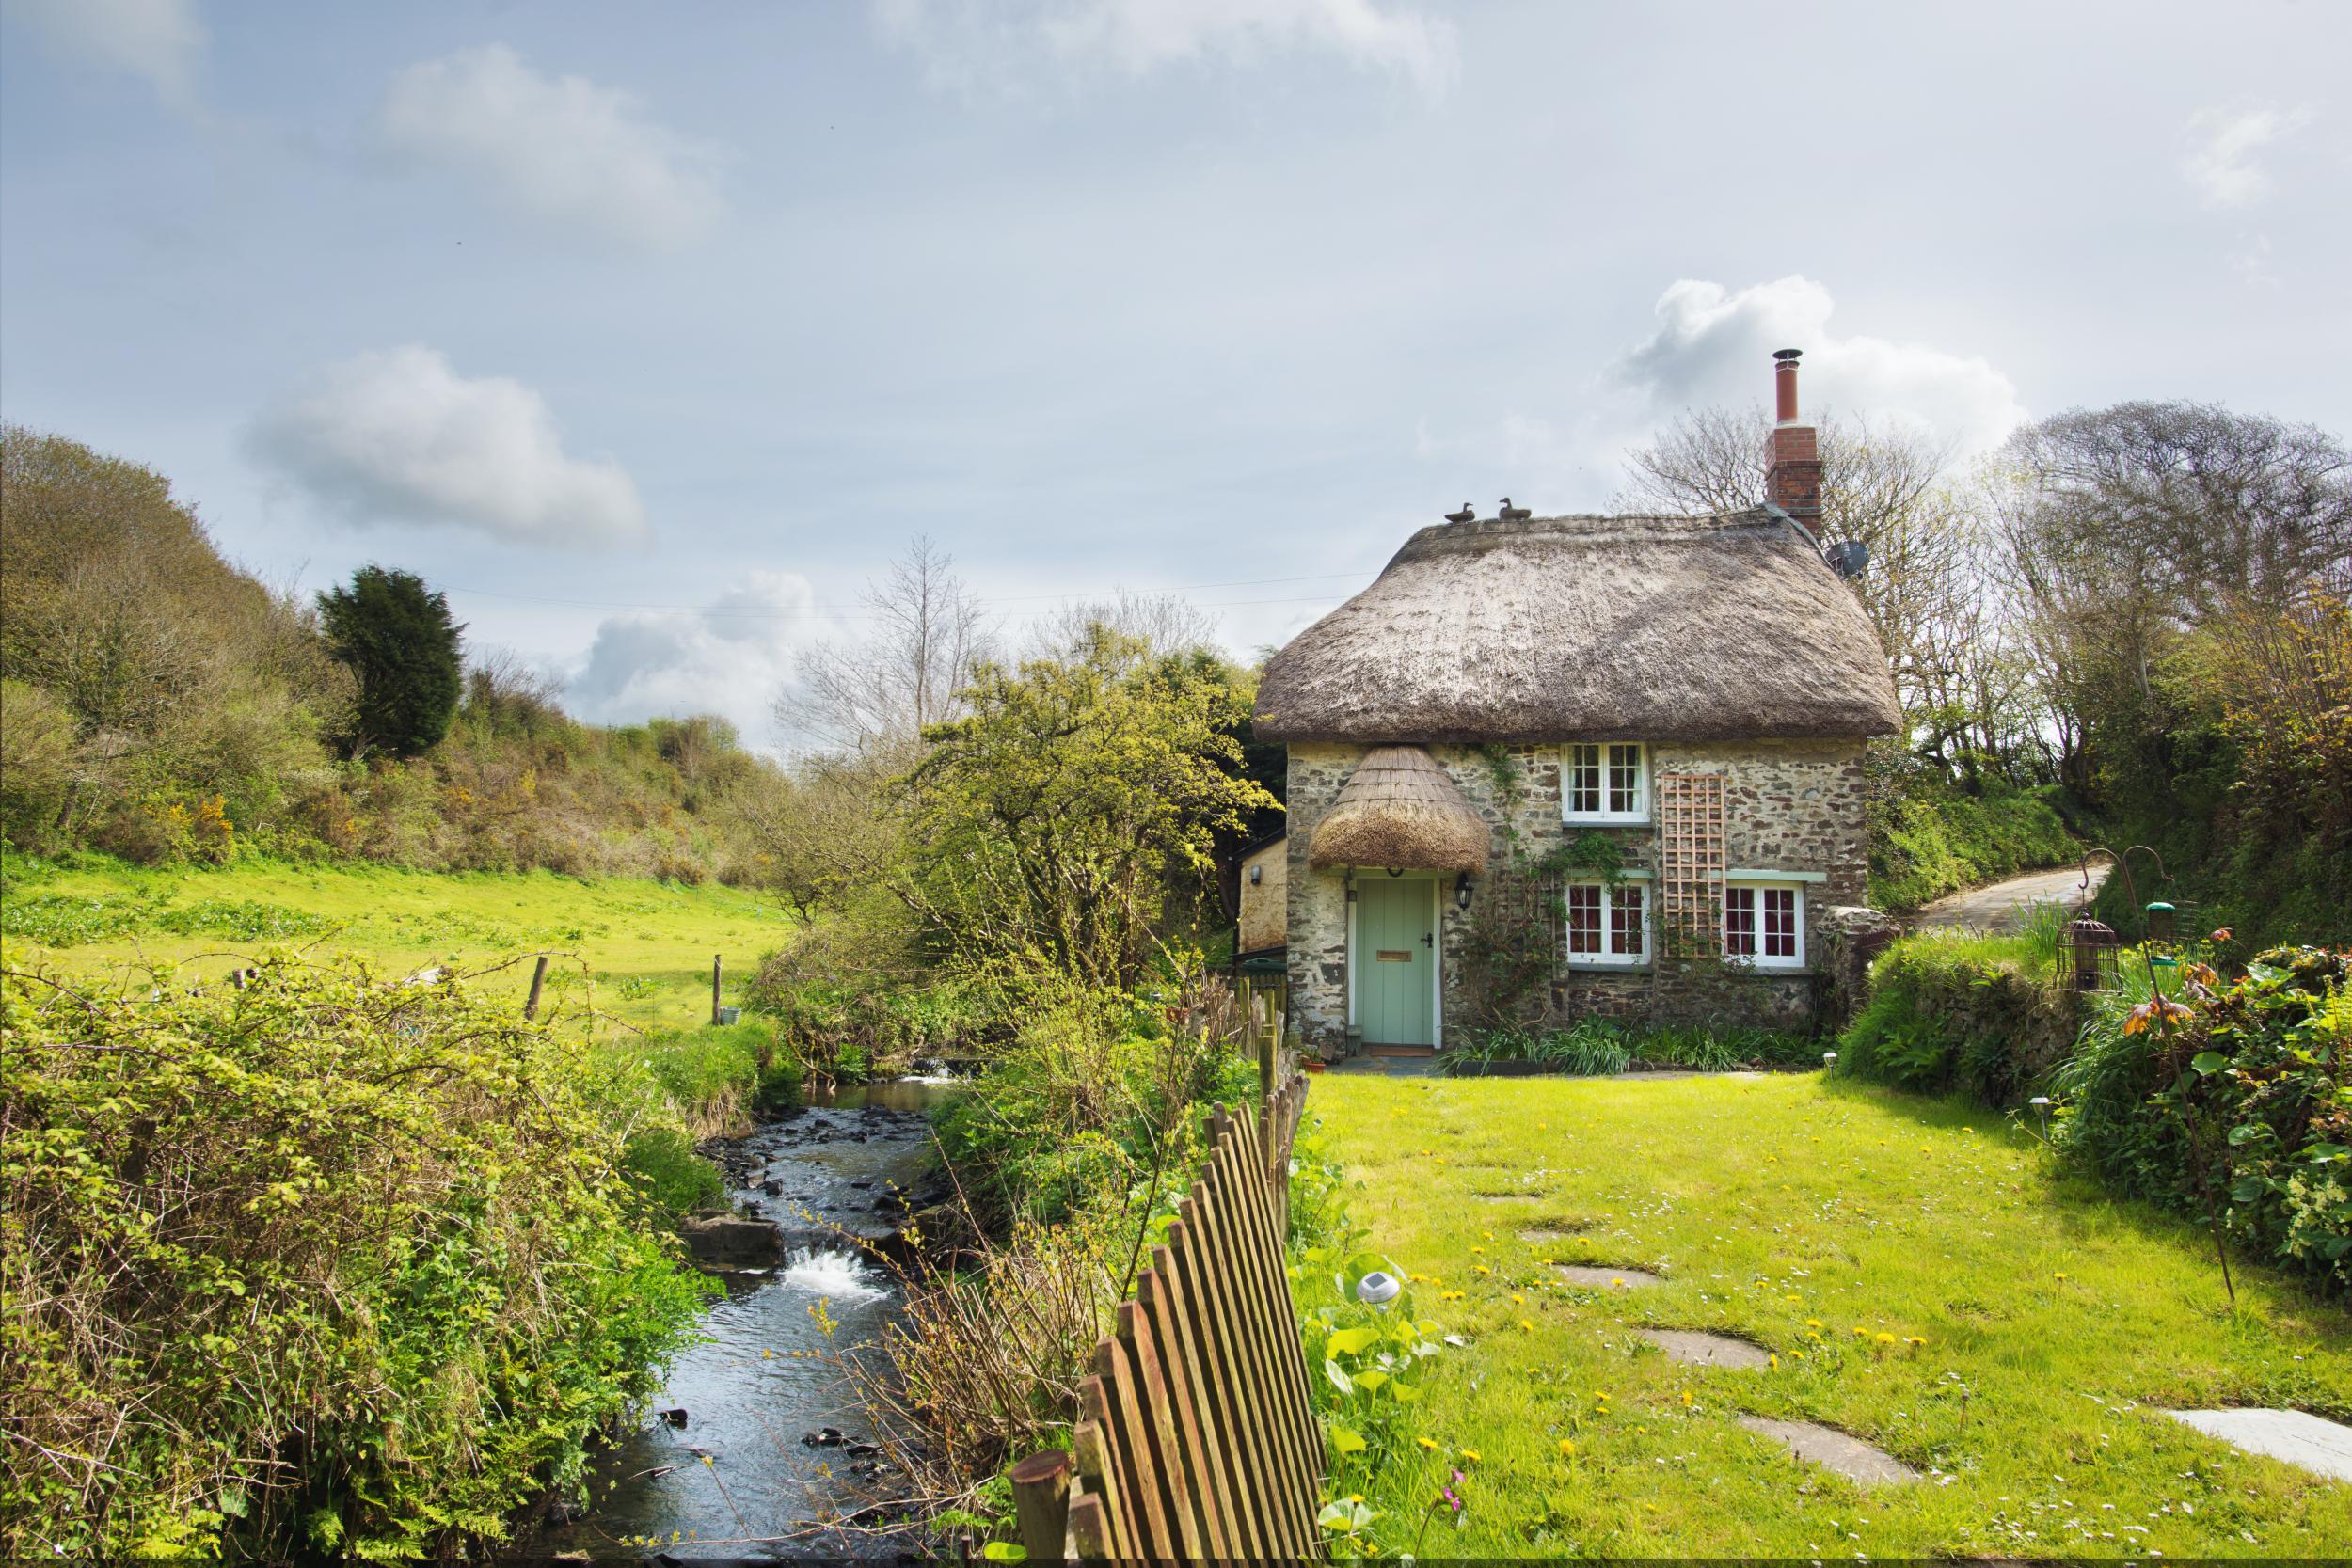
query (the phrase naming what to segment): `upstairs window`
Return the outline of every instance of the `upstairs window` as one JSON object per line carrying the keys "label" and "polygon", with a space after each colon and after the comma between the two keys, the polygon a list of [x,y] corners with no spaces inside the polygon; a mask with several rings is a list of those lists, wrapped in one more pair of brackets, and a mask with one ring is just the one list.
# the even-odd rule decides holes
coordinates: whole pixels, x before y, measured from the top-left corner
{"label": "upstairs window", "polygon": [[1637,823],[1648,820],[1648,784],[1645,747],[1639,743],[1607,742],[1603,743],[1573,743],[1566,747],[1563,769],[1563,816],[1567,821]]}
{"label": "upstairs window", "polygon": [[1567,883],[1563,890],[1565,904],[1566,958],[1571,965],[1629,965],[1648,961],[1646,895],[1642,885],[1626,881],[1613,886],[1597,882]]}
{"label": "upstairs window", "polygon": [[1758,968],[1800,968],[1804,962],[1803,886],[1795,883],[1732,883],[1725,886],[1723,929],[1724,950],[1727,958],[1745,960]]}

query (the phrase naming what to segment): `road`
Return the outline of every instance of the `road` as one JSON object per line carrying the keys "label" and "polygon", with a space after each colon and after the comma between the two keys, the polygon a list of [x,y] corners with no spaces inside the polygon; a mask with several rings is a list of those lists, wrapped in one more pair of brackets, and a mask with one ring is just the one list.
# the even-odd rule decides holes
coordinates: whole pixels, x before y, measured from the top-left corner
{"label": "road", "polygon": [[1961,928],[1997,932],[2012,931],[2022,927],[2028,907],[2040,903],[2057,902],[2072,910],[2088,901],[2103,881],[2109,868],[2100,863],[2090,868],[2089,891],[2082,886],[2083,873],[2079,866],[2032,873],[1947,895],[1924,906],[1909,923],[1915,929]]}

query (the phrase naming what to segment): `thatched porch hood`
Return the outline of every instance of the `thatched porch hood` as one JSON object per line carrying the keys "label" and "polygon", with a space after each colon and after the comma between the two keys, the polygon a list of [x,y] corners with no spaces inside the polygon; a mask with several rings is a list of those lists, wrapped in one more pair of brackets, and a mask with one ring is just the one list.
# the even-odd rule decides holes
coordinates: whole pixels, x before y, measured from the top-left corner
{"label": "thatched porch hood", "polygon": [[1281,741],[1517,743],[1616,739],[1657,741],[1866,736],[1895,732],[1900,720],[1885,656],[1854,594],[1792,524],[1759,510],[1719,517],[1568,516],[1430,526],[1412,537],[1369,587],[1292,640],[1269,663],[1256,701],[1256,734]]}
{"label": "thatched porch hood", "polygon": [[1373,749],[1361,758],[1331,807],[1316,826],[1310,842],[1310,865],[1317,870],[1346,865],[1483,875],[1487,862],[1488,829],[1441,767],[1418,746],[1385,746]]}

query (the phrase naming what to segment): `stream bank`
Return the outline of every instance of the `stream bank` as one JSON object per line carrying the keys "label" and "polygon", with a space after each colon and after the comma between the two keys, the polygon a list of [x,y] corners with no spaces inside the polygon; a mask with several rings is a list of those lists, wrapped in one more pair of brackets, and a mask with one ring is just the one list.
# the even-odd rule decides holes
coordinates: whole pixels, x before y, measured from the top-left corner
{"label": "stream bank", "polygon": [[897,1234],[907,1215],[943,1196],[930,1191],[929,1110],[951,1081],[913,1079],[827,1090],[714,1151],[729,1189],[734,1217],[689,1229],[690,1245],[727,1291],[702,1324],[707,1340],[680,1355],[637,1426],[620,1434],[594,1467],[587,1508],[544,1530],[535,1546],[546,1554],[610,1559],[762,1559],[896,1557],[899,1544],[808,1523],[852,1513],[887,1484],[862,1412],[834,1358],[870,1348],[900,1310],[890,1275],[842,1235],[879,1243]]}

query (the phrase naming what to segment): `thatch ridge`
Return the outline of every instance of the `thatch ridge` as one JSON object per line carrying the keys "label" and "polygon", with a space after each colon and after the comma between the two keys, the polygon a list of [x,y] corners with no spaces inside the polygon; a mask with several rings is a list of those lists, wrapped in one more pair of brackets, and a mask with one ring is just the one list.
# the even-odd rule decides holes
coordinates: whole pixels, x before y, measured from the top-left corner
{"label": "thatch ridge", "polygon": [[1416,746],[1383,746],[1373,749],[1361,759],[1311,837],[1309,864],[1318,869],[1345,865],[1483,874],[1487,863],[1488,828],[1444,770],[1425,751]]}
{"label": "thatch ridge", "polygon": [[1261,738],[1288,741],[1538,742],[1581,739],[1690,740],[1864,736],[1895,732],[1900,720],[1883,650],[1853,594],[1793,524],[1760,510],[1717,517],[1574,515],[1429,526],[1414,535],[1369,587],[1293,639],[1269,663],[1258,693],[1256,731]]}

